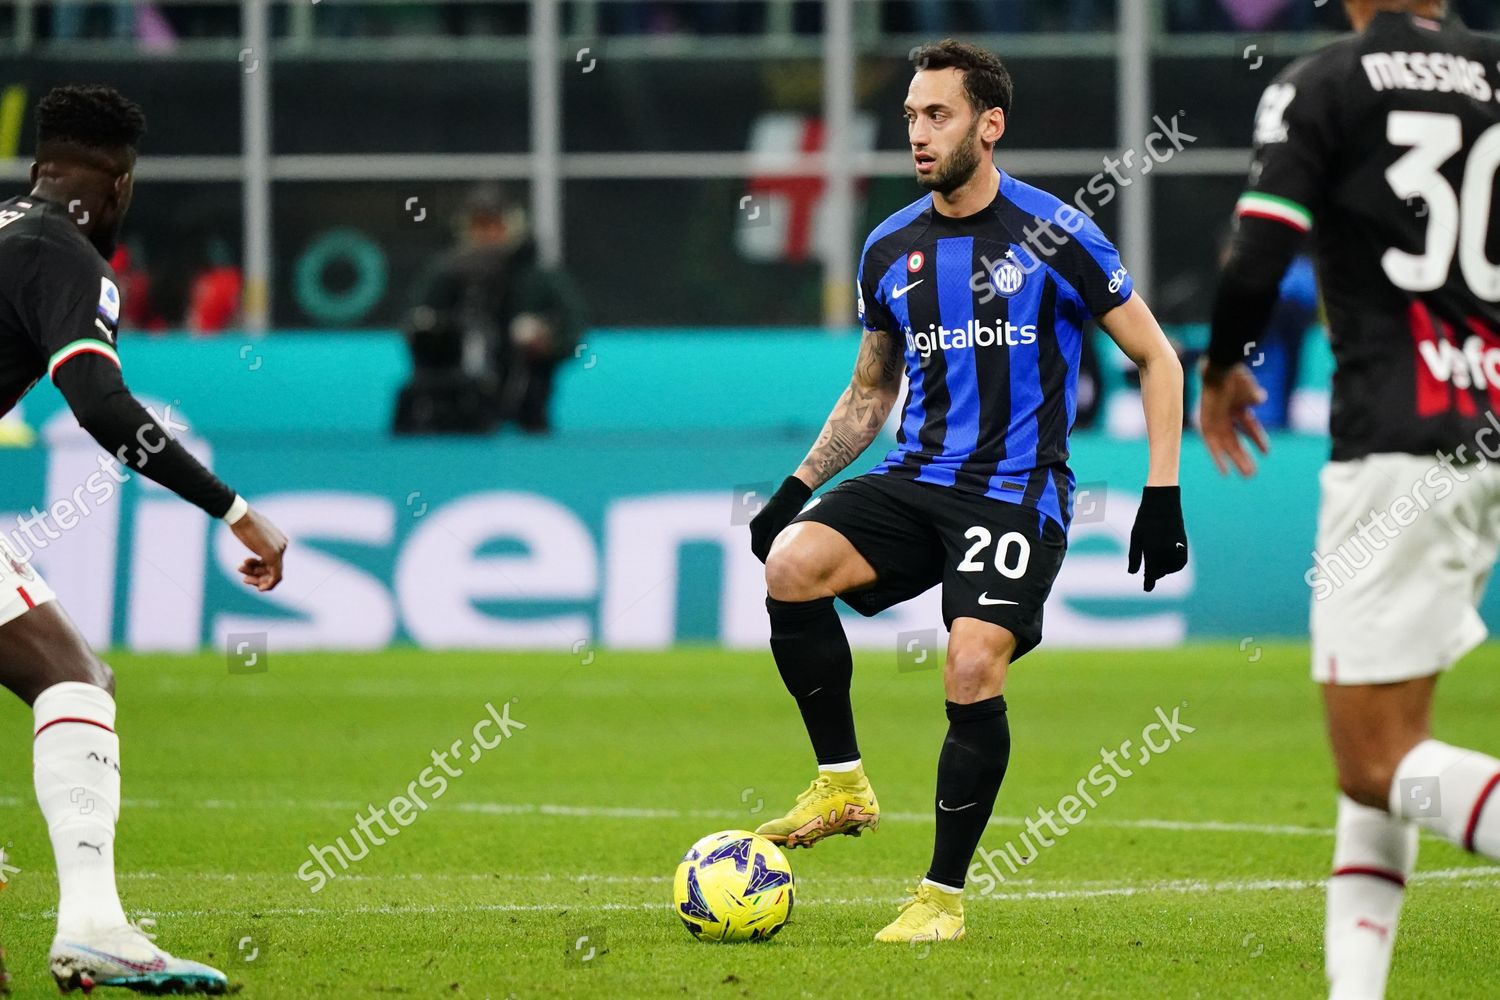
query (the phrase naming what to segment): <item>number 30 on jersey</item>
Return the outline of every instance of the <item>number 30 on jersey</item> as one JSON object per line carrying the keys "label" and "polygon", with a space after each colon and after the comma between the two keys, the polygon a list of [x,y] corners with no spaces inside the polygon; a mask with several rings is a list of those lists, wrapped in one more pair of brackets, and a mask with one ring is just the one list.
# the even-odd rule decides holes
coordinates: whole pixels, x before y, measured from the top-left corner
{"label": "number 30 on jersey", "polygon": [[1427,209],[1426,252],[1416,255],[1397,248],[1388,249],[1381,260],[1387,277],[1398,287],[1407,292],[1432,292],[1448,282],[1456,255],[1469,290],[1487,302],[1500,302],[1500,267],[1488,260],[1486,248],[1492,217],[1493,188],[1500,165],[1500,124],[1487,130],[1477,139],[1467,158],[1461,190],[1457,192],[1440,171],[1443,166],[1464,148],[1463,121],[1456,115],[1423,112],[1393,111],[1388,118],[1387,138],[1393,145],[1410,149],[1385,172],[1390,186],[1401,199],[1424,198]]}

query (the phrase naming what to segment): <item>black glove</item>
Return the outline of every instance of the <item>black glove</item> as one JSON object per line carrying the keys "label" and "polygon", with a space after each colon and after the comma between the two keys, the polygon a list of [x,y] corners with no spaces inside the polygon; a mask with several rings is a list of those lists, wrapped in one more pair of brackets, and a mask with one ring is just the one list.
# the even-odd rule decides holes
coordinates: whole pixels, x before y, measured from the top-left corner
{"label": "black glove", "polygon": [[1160,578],[1179,571],[1185,567],[1189,555],[1181,507],[1180,486],[1156,487],[1146,486],[1130,537],[1128,572],[1134,575],[1141,567],[1144,559],[1144,590],[1150,593]]}
{"label": "black glove", "polygon": [[752,551],[761,562],[765,562],[775,539],[792,521],[811,497],[813,491],[796,476],[790,476],[781,485],[758,513],[750,520],[751,544]]}

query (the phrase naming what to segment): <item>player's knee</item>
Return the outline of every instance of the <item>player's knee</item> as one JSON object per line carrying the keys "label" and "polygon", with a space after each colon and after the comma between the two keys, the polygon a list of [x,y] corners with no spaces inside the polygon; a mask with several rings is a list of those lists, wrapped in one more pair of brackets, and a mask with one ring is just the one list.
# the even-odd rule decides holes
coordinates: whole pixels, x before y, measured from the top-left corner
{"label": "player's knee", "polygon": [[806,547],[793,544],[783,544],[773,548],[766,561],[765,572],[768,595],[779,601],[800,601],[815,600],[829,595],[826,591],[827,571]]}
{"label": "player's knee", "polygon": [[1005,672],[1006,662],[1003,653],[986,644],[950,641],[945,670],[945,688],[951,701],[970,701],[997,693]]}

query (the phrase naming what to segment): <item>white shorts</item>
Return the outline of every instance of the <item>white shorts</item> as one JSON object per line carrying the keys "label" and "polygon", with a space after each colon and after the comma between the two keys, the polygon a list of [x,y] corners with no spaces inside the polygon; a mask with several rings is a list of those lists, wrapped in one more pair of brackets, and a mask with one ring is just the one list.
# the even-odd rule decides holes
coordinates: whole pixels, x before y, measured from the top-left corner
{"label": "white shorts", "polygon": [[40,604],[56,599],[56,595],[34,567],[14,554],[4,541],[0,539],[0,627]]}
{"label": "white shorts", "polygon": [[1314,566],[1306,578],[1313,590],[1311,613],[1312,672],[1315,682],[1349,685],[1390,683],[1434,675],[1449,668],[1489,634],[1476,609],[1500,549],[1500,463],[1479,467],[1442,466],[1435,457],[1400,454],[1376,454],[1350,462],[1329,462],[1320,473],[1321,499]]}

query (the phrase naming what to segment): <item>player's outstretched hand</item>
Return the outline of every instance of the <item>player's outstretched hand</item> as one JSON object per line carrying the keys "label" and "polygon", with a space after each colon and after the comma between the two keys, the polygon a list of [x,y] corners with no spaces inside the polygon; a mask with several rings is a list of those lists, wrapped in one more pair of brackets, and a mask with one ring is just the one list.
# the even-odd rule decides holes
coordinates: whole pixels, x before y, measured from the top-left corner
{"label": "player's outstretched hand", "polygon": [[1146,486],[1144,490],[1130,538],[1128,572],[1133,575],[1144,566],[1144,590],[1150,593],[1160,578],[1179,571],[1185,567],[1188,557],[1187,541],[1181,508],[1180,486]]}
{"label": "player's outstretched hand", "polygon": [[239,568],[245,584],[263,592],[271,590],[283,579],[283,555],[288,543],[283,533],[272,523],[252,507],[230,527],[233,533],[254,555],[243,562]]}
{"label": "player's outstretched hand", "polygon": [[776,538],[797,515],[810,498],[813,490],[795,476],[789,476],[750,522],[751,548],[756,557],[764,564]]}
{"label": "player's outstretched hand", "polygon": [[1203,384],[1200,408],[1200,433],[1220,474],[1227,474],[1227,463],[1231,463],[1243,477],[1252,477],[1256,470],[1255,461],[1245,447],[1240,435],[1248,437],[1263,455],[1269,453],[1269,439],[1251,408],[1265,401],[1266,393],[1245,365],[1238,364],[1220,372],[1206,366],[1202,370]]}

